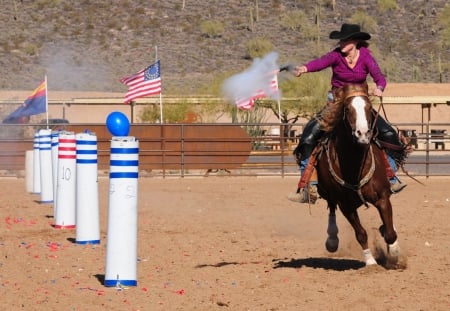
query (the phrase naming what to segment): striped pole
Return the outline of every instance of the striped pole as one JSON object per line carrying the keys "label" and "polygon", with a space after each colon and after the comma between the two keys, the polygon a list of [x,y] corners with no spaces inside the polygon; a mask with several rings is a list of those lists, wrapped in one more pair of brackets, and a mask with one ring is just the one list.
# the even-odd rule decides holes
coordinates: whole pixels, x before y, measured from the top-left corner
{"label": "striped pole", "polygon": [[41,195],[41,199],[40,203],[53,203],[53,176],[52,171],[51,138],[51,129],[40,129],[39,132],[39,141],[40,175]]}
{"label": "striped pole", "polygon": [[56,210],[54,228],[66,228],[70,229],[76,227],[76,210],[75,201],[76,179],[76,142],[74,132],[61,132],[59,136],[58,157],[58,172]]}
{"label": "striped pole", "polygon": [[57,187],[58,173],[58,155],[59,135],[59,131],[52,131],[51,136],[51,145],[52,165],[53,187],[53,203],[54,211],[53,216],[55,216],[56,212]]}
{"label": "striped pole", "polygon": [[40,156],[39,145],[39,132],[35,132],[34,137],[33,159],[33,193],[36,194],[40,194],[41,190],[40,177],[40,159],[39,154]]}
{"label": "striped pole", "polygon": [[107,250],[106,261],[105,286],[137,286],[137,206],[138,184],[138,161],[139,145],[137,140],[133,137],[113,137],[111,143],[110,166],[109,204],[108,215]]}
{"label": "striped pole", "polygon": [[95,134],[86,132],[76,134],[76,223],[76,244],[100,244],[100,239],[99,211],[98,192],[98,176],[97,153],[97,138]]}
{"label": "striped pole", "polygon": [[29,193],[33,193],[33,177],[34,179],[33,172],[33,160],[34,162],[33,156],[34,150],[26,150],[25,159],[25,167],[26,191]]}

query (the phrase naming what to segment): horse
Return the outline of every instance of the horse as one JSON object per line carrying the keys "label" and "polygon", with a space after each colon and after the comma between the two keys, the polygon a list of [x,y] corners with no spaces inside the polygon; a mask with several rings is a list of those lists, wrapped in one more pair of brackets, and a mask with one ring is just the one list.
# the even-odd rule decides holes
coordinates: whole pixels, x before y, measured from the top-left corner
{"label": "horse", "polygon": [[329,209],[326,248],[330,252],[337,251],[339,243],[336,219],[336,212],[337,206],[353,228],[357,239],[363,250],[363,256],[366,266],[377,264],[368,245],[368,234],[361,224],[358,214],[358,208],[363,205],[369,207],[368,202],[376,207],[382,221],[382,225],[379,230],[387,245],[387,257],[390,263],[397,263],[400,254],[400,250],[397,239],[397,233],[394,227],[392,211],[390,184],[386,174],[386,165],[384,152],[374,139],[375,131],[372,127],[375,122],[372,105],[368,95],[368,89],[367,84],[359,85],[348,84],[335,92],[336,101],[323,111],[321,120],[324,128],[328,127],[333,128],[321,143],[321,150],[317,158],[316,166],[318,181],[318,193],[327,203]]}

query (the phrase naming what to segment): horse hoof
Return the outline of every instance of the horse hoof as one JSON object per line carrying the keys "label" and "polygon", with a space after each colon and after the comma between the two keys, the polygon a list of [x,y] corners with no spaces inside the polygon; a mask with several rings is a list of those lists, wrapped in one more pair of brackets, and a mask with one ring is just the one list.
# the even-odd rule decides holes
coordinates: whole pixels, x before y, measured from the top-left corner
{"label": "horse hoof", "polygon": [[398,244],[398,241],[396,241],[392,244],[388,244],[388,252],[389,256],[396,258],[398,258],[400,254],[400,248]]}
{"label": "horse hoof", "polygon": [[365,249],[367,250],[363,250],[363,256],[366,266],[375,265],[377,264],[376,260],[374,258],[370,249]]}
{"label": "horse hoof", "polygon": [[332,253],[337,251],[339,244],[339,239],[337,238],[328,238],[326,241],[326,247],[327,251]]}

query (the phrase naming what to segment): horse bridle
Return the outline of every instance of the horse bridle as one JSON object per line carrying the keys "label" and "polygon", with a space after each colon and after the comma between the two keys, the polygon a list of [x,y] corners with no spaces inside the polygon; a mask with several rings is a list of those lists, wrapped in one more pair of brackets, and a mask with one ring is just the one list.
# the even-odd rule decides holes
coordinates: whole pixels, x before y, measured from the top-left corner
{"label": "horse bridle", "polygon": [[[345,121],[346,116],[346,113],[348,109],[347,107],[349,104],[349,102],[347,102],[348,99],[352,97],[361,96],[365,98],[370,102],[368,94],[366,92],[358,91],[353,91],[346,95],[344,99],[343,98],[344,105],[344,109],[343,118]],[[378,118],[378,112],[373,123],[370,117],[368,121],[369,125],[369,129],[370,133],[374,133],[374,131],[376,123],[376,118]],[[354,127],[353,129],[353,126],[351,126],[352,132],[353,133],[356,131]]]}

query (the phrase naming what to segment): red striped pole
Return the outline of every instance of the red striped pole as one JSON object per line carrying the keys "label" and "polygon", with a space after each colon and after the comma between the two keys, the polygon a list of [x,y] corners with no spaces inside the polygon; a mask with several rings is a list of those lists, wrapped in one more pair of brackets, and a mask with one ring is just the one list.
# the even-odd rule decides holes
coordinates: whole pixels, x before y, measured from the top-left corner
{"label": "red striped pole", "polygon": [[76,227],[76,203],[75,199],[76,191],[76,143],[75,134],[72,132],[60,132],[59,137],[58,155],[57,190],[56,208],[54,217],[55,221],[54,228],[65,228],[72,229]]}

